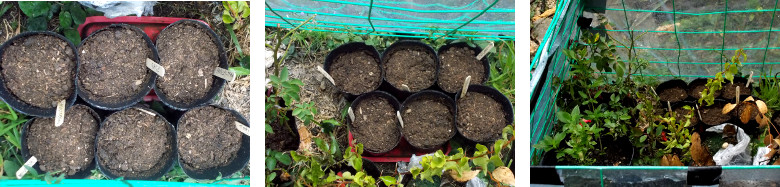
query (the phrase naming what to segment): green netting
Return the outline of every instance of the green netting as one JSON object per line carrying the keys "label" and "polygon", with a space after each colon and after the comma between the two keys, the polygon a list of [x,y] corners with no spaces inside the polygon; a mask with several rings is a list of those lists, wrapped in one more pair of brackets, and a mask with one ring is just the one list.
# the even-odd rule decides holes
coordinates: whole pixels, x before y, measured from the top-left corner
{"label": "green netting", "polygon": [[369,34],[383,36],[423,38],[439,38],[456,39],[462,37],[469,37],[478,40],[514,40],[514,1],[484,0],[461,0],[433,2],[419,0],[411,1],[352,0],[348,1],[330,0],[270,0],[265,2],[265,7],[266,26],[292,28],[316,14],[316,21],[308,23],[300,29],[340,33],[349,32],[356,34]]}
{"label": "green netting", "polygon": [[[607,20],[607,25],[592,31],[606,33],[609,38],[625,43],[634,39],[636,45],[635,50],[638,57],[648,60],[650,64],[648,68],[640,72],[637,76],[653,76],[661,81],[678,78],[688,81],[701,77],[711,77],[722,69],[724,60],[723,56],[730,57],[740,48],[745,49],[748,58],[741,70],[743,76],[754,72],[753,78],[759,78],[763,73],[776,72],[780,69],[780,30],[780,24],[774,24],[777,11],[778,0],[720,0],[716,1],[704,0],[630,0],[604,0],[601,5],[596,1],[570,0],[559,2],[552,22],[531,64],[532,69],[531,92],[531,146],[549,133],[556,121],[556,98],[559,90],[550,84],[554,76],[565,80],[569,72],[568,59],[561,51],[580,38],[580,29],[576,21],[581,15],[595,13]],[[542,151],[531,147],[532,166],[541,155]],[[619,45],[618,51],[623,60],[627,59],[628,48]],[[600,72],[604,74],[615,74],[610,72]]]}

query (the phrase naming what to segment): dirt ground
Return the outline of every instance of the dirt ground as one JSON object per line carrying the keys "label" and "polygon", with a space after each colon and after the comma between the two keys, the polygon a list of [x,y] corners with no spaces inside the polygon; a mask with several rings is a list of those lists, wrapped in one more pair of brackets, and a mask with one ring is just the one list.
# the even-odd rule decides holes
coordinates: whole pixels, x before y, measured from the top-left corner
{"label": "dirt ground", "polygon": [[546,10],[555,11],[553,10],[549,10],[555,8],[557,4],[557,0],[531,0],[531,11],[533,11],[532,16],[540,18],[532,21],[531,30],[531,36],[530,47],[531,45],[530,54],[531,61],[544,37],[545,32],[549,26],[554,14],[545,14]]}

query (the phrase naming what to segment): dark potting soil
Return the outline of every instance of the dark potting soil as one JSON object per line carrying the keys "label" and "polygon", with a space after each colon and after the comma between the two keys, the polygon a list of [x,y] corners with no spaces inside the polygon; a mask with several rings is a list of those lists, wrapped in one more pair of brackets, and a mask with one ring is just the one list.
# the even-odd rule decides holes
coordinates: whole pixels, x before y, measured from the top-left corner
{"label": "dark potting soil", "polygon": [[658,94],[661,101],[678,102],[684,100],[688,96],[687,91],[683,89],[678,87],[673,87],[675,88],[671,88],[663,90],[658,90]]}
{"label": "dark potting soil", "polygon": [[202,98],[206,95],[210,88],[216,77],[212,76],[214,69],[218,67],[220,61],[218,48],[213,41],[207,30],[198,26],[193,23],[188,23],[184,22],[170,27],[160,33],[156,43],[160,59],[160,63],[166,71],[165,76],[157,78],[157,86],[158,90],[166,95],[168,99],[178,102],[186,103],[190,103]]}
{"label": "dark potting soil", "polygon": [[[290,125],[286,123],[294,123],[294,120],[287,120],[284,124],[278,121],[271,120],[270,125],[274,133],[265,133],[265,147],[273,150],[280,151],[284,151],[297,150],[299,145],[298,129],[289,127]],[[287,116],[288,117],[293,118],[292,114]],[[295,123],[291,125],[295,128]]]}
{"label": "dark potting soil", "polygon": [[[692,87],[690,87],[688,91],[688,95],[696,99],[702,98],[701,97],[702,91],[706,88],[707,88],[705,84],[699,84],[697,85],[692,85]],[[721,94],[721,91],[717,91],[714,93],[714,97],[718,98]]]}
{"label": "dark potting soil", "polygon": [[[723,87],[722,94],[723,98],[728,99],[734,99],[736,94],[736,87],[739,86],[740,88],[740,95],[748,95],[750,94],[750,90],[748,87],[744,87],[746,86],[746,82],[739,80],[735,79],[733,84],[727,81],[726,80],[726,84]],[[740,97],[740,101],[745,99],[743,98],[745,97]]]}
{"label": "dark potting soil", "polygon": [[496,139],[501,136],[502,131],[507,123],[501,104],[486,94],[474,92],[470,92],[465,96],[457,101],[458,113],[457,125],[462,135],[476,141],[482,142]]}
{"label": "dark potting soil", "polygon": [[709,106],[702,106],[700,110],[702,121],[704,123],[710,125],[719,125],[726,122],[732,118],[727,114],[722,114],[722,109],[723,105],[713,104],[715,105]]}
{"label": "dark potting soil", "polygon": [[242,141],[242,133],[235,128],[235,122],[237,119],[230,111],[210,106],[193,109],[185,113],[180,120],[177,131],[178,148],[178,152],[182,162],[182,166],[192,170],[201,170],[224,166],[230,163],[236,157]]}
{"label": "dark potting soil", "polygon": [[40,168],[43,172],[52,171],[62,171],[68,175],[72,175],[87,168],[94,158],[94,142],[99,126],[99,122],[90,112],[88,107],[83,105],[75,105],[66,111],[63,124],[59,127],[54,127],[54,118],[36,118],[31,124],[27,136],[27,145],[31,155],[37,157]]}
{"label": "dark potting soil", "polygon": [[67,42],[53,36],[45,35],[33,35],[15,40],[3,51],[2,58],[2,73],[5,83],[12,94],[24,102],[36,107],[45,108],[54,108],[59,100],[67,99],[75,91],[74,78],[76,62],[72,49]]}
{"label": "dark potting soil", "polygon": [[78,51],[81,58],[81,64],[79,72],[79,78],[80,86],[86,95],[90,98],[97,101],[107,103],[118,103],[139,92],[142,88],[153,72],[147,70],[145,63],[147,58],[152,58],[152,51],[148,46],[141,33],[135,31],[125,27],[112,28],[95,33],[80,46]]}
{"label": "dark potting soil", "polygon": [[404,84],[409,87],[411,92],[416,92],[430,87],[434,82],[436,78],[435,72],[436,66],[434,55],[423,48],[414,46],[414,47],[398,48],[396,51],[390,52],[387,56],[383,58],[386,77],[385,79],[392,85],[397,88],[401,89]]}
{"label": "dark potting soil", "polygon": [[438,77],[438,84],[445,92],[455,93],[461,88],[466,77],[471,76],[470,84],[480,84],[484,80],[485,70],[482,61],[477,60],[475,52],[469,48],[463,47],[454,47],[445,51],[440,54],[440,73]]}
{"label": "dark potting soil", "polygon": [[398,119],[396,116],[396,111],[388,100],[382,97],[375,96],[362,100],[353,110],[356,120],[352,123],[351,130],[354,137],[359,143],[363,143],[365,149],[374,152],[384,152],[388,151],[396,146],[400,140],[400,130],[398,124]]}
{"label": "dark potting soil", "polygon": [[452,124],[455,122],[453,111],[449,110],[444,99],[442,98],[424,96],[416,98],[413,102],[407,103],[404,111],[401,112],[404,123],[402,133],[408,142],[415,147],[425,149],[431,149],[448,141],[456,132]]}
{"label": "dark potting soil", "polygon": [[[685,115],[689,115],[691,111],[685,109],[681,106],[676,108],[675,107],[674,111],[676,114],[675,119],[683,124],[685,119]],[[691,116],[690,121],[691,127],[699,122],[699,118],[696,110],[694,109],[693,111],[693,115]],[[691,108],[695,108],[693,107],[695,106],[690,106]]]}
{"label": "dark potting soil", "polygon": [[335,82],[336,86],[348,93],[356,95],[372,91],[382,82],[382,76],[378,58],[374,56],[369,51],[361,50],[341,54],[334,59],[329,69],[331,75]]}
{"label": "dark potting soil", "polygon": [[591,155],[595,158],[596,162],[594,165],[605,166],[626,165],[630,165],[632,157],[633,151],[633,145],[626,139],[620,139],[615,140],[609,136],[602,136],[600,144],[595,145],[595,148],[603,148],[605,154],[599,154]]}
{"label": "dark potting soil", "polygon": [[112,114],[106,118],[99,132],[97,152],[101,165],[106,167],[106,169],[119,176],[132,177],[141,177],[150,175],[162,168],[170,157],[172,153],[171,143],[167,140],[174,134],[169,133],[171,127],[165,122],[163,117],[159,115],[153,116],[144,112],[137,108],[130,108]]}

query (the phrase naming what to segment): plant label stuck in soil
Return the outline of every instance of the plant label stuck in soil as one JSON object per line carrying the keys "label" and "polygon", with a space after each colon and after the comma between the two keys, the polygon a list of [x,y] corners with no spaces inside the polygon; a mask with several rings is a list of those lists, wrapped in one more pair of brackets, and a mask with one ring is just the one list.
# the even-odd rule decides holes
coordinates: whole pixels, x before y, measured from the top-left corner
{"label": "plant label stuck in soil", "polygon": [[234,72],[229,70],[217,67],[217,68],[214,69],[213,75],[214,75],[225,80],[229,82],[233,82],[235,80],[236,76]]}
{"label": "plant label stuck in soil", "polygon": [[248,136],[250,136],[249,131],[250,133],[250,128],[237,121],[234,122],[237,129]]}
{"label": "plant label stuck in soil", "polygon": [[404,124],[401,116],[400,111],[397,111],[397,117],[401,126],[401,128],[404,128]]}
{"label": "plant label stuck in soil", "polygon": [[65,110],[65,106],[66,104],[65,100],[58,101],[55,115],[55,127],[58,127],[62,125],[64,121]]}
{"label": "plant label stuck in soil", "polygon": [[142,109],[138,109],[137,107],[137,111],[138,110],[152,116],[155,116],[155,113]]}
{"label": "plant label stuck in soil", "polygon": [[348,114],[350,118],[350,121],[351,119],[354,123],[355,119],[355,116],[353,111],[351,107],[349,107],[348,110]]}
{"label": "plant label stuck in soil", "polygon": [[463,86],[461,92],[460,98],[463,98],[466,94],[468,89],[469,83],[470,85],[471,76],[467,76],[464,81]]}
{"label": "plant label stuck in soil", "polygon": [[494,43],[492,42],[490,42],[486,48],[481,51],[477,56],[477,60],[481,60],[494,46]]}
{"label": "plant label stuck in soil", "polygon": [[326,78],[335,86],[336,85],[334,80],[330,75],[330,74],[325,71],[321,66],[317,66],[317,70]]}
{"label": "plant label stuck in soil", "polygon": [[21,179],[28,171],[27,167],[24,166],[28,166],[31,167],[38,162],[37,158],[34,156],[33,155],[30,159],[25,162],[23,166],[19,168],[19,169],[16,173],[16,177],[17,179]]}
{"label": "plant label stuck in soil", "polygon": [[159,64],[148,58],[146,60],[146,64],[147,68],[148,68],[154,72],[161,77],[164,77],[165,71],[165,69]]}

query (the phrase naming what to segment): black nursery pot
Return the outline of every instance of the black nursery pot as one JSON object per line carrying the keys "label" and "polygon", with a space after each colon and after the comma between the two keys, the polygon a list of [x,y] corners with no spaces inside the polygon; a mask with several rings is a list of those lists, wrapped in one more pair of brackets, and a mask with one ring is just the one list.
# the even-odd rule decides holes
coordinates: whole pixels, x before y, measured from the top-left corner
{"label": "black nursery pot", "polygon": [[[421,91],[425,90],[432,89],[439,91],[440,90],[436,83],[438,78],[437,77],[440,71],[440,60],[435,50],[430,46],[426,44],[419,41],[411,40],[401,40],[396,42],[391,45],[382,53],[381,62],[381,67],[384,71],[383,76],[384,81],[382,87],[379,89],[387,91],[393,95],[400,100],[404,100],[412,94]],[[433,55],[434,63],[434,81],[429,85],[424,88],[416,91],[414,89],[410,92],[401,90],[401,85],[394,85],[390,83],[387,79],[387,72],[385,68],[389,59],[389,55],[395,53],[396,51],[408,48],[409,47],[420,47],[427,51]]]}
{"label": "black nursery pot", "polygon": [[[709,106],[699,106],[699,110],[701,114],[702,119],[701,123],[706,125],[709,126],[719,125],[723,123],[730,122],[731,122],[732,116],[729,114],[725,114],[725,115],[721,113],[723,107],[728,103],[726,100],[720,99],[715,99],[713,105]],[[704,120],[708,114],[704,112],[706,110],[710,110],[716,113],[716,115],[721,116],[729,119],[724,119],[720,121],[710,122],[712,121]]]}
{"label": "black nursery pot", "polygon": [[[36,107],[21,100],[10,92],[7,86],[5,77],[0,74],[0,98],[11,107],[15,110],[20,112],[26,115],[42,117],[54,117],[56,112],[56,107],[46,108]],[[25,32],[15,36],[4,43],[0,47],[0,62],[1,62],[6,49],[16,41],[34,35],[45,35],[57,37],[68,44],[72,50],[74,56],[73,60],[76,64],[73,71],[73,84],[77,85],[78,83],[79,57],[75,45],[62,35],[53,32],[45,31],[40,32]],[[73,91],[70,96],[66,99],[66,109],[73,105],[77,97],[79,91],[78,86],[75,86]],[[3,71],[2,67],[0,67],[0,71]]]}
{"label": "black nursery pot", "polygon": [[[696,103],[691,101],[683,101],[675,104],[671,106],[674,111],[683,110],[681,111],[686,112],[688,111],[683,109],[684,106],[689,106],[694,109],[693,110],[693,115],[690,120],[691,122],[689,128],[693,128],[694,127],[699,123],[700,123],[698,112],[697,113],[698,108],[696,108]],[[684,119],[684,115],[688,115],[686,113],[680,114],[679,112],[675,118],[676,120],[681,123],[685,123],[681,121],[679,121]]]}
{"label": "black nursery pot", "polygon": [[[436,78],[437,76],[436,85],[441,87],[440,78],[441,69],[442,63],[438,56],[442,54],[442,52],[448,51],[450,48],[457,47],[463,47],[471,49],[476,56],[483,50],[478,45],[473,47],[469,45],[465,42],[457,42],[455,43],[451,43],[443,46],[438,49],[437,53],[437,59],[439,60],[436,72]],[[474,82],[469,83],[471,84],[479,84],[483,85],[489,80],[490,74],[490,66],[487,55],[480,60],[484,69],[483,81],[479,82],[480,83]],[[446,91],[442,89],[443,92],[451,93]]]}
{"label": "black nursery pot", "polygon": [[[363,94],[358,97],[351,103],[350,107],[356,110],[357,106],[364,100],[375,96],[387,99],[392,106],[395,111],[399,111],[401,109],[401,105],[399,101],[394,97],[387,92],[379,91],[374,91],[367,93]],[[373,155],[380,155],[388,152],[397,147],[400,141],[402,135],[401,131],[402,127],[401,128],[400,123],[396,123],[396,129],[398,132],[398,136],[394,139],[396,140],[394,144],[391,148],[384,150],[375,151],[364,149],[367,152]],[[350,130],[354,128],[352,125],[352,121],[348,118]]]}
{"label": "black nursery pot", "polygon": [[[24,123],[21,134],[21,149],[22,157],[26,160],[30,159],[34,155],[31,155],[28,147],[28,143],[27,137],[29,134],[29,129],[33,122],[40,117],[35,118],[31,119]],[[82,179],[86,178],[92,174],[92,170],[96,167],[96,161],[94,158],[87,167],[79,171],[72,175],[66,175],[65,178],[70,179]],[[102,121],[100,116],[91,108],[88,106],[84,105],[88,110],[88,111],[94,118],[99,124]],[[32,166],[36,171],[39,171],[39,173],[43,173],[40,167],[40,161]],[[96,152],[92,153],[96,155]]]}
{"label": "black nursery pot", "polygon": [[[500,104],[501,104],[502,108],[501,112],[503,113],[506,121],[505,125],[500,128],[502,129],[508,125],[514,123],[513,107],[511,103],[507,97],[499,91],[491,87],[482,85],[468,85],[467,92],[477,93],[481,93],[486,95],[493,99]],[[488,143],[493,142],[500,138],[500,134],[494,138],[486,141],[479,141],[467,136],[463,135],[462,130],[457,124],[456,128],[459,134],[469,141],[476,143]],[[455,96],[455,99],[458,99],[462,93],[462,91],[458,91]]]}
{"label": "black nursery pot", "polygon": [[[687,84],[685,81],[678,79],[674,79],[662,83],[656,87],[655,91],[658,95],[660,99],[660,101],[664,103],[668,102],[675,103],[681,101],[686,100],[688,96],[687,91]],[[666,93],[674,90],[681,90],[680,93],[683,94],[679,96],[675,95],[671,97],[673,98],[669,98],[661,97],[667,94],[671,95],[670,93]]]}
{"label": "black nursery pot", "polygon": [[[331,66],[336,58],[343,54],[363,50],[368,51],[371,56],[375,59],[379,66],[381,79],[373,88],[372,91],[379,89],[380,85],[384,82],[384,78],[385,72],[381,64],[380,53],[373,46],[367,45],[362,42],[352,42],[350,43],[343,44],[333,50],[326,56],[323,68],[328,74],[332,74]],[[333,85],[339,92],[344,94],[346,99],[350,101],[354,100],[359,95],[369,92],[357,93],[352,93],[345,91],[341,86]]]}
{"label": "black nursery pot", "polygon": [[[248,135],[242,133],[241,145],[239,149],[235,158],[225,166],[206,169],[198,171],[199,170],[192,170],[187,167],[181,167],[185,174],[191,178],[198,179],[216,179],[220,174],[223,176],[229,176],[245,167],[248,163],[250,156],[250,140]],[[209,105],[214,107],[229,111],[234,115],[239,122],[249,127],[250,125],[249,123],[241,114],[234,110],[217,106],[215,105]],[[181,157],[177,156],[178,165],[183,166]],[[181,121],[181,117],[177,123]],[[178,156],[178,150],[177,153]]]}
{"label": "black nursery pot", "polygon": [[[124,100],[115,103],[98,101],[98,100],[91,98],[85,92],[78,81],[76,83],[77,92],[81,98],[92,106],[98,109],[116,111],[128,108],[140,102],[153,88],[157,78],[157,74],[152,71],[147,69],[147,76],[150,76],[146,81],[142,83],[142,89],[138,92],[129,97]],[[123,27],[128,28],[137,33],[140,33],[146,42],[147,46],[152,52],[152,60],[159,64],[159,56],[156,47],[149,37],[140,28],[127,24],[113,24],[94,32],[84,39],[80,45],[81,46],[88,41],[97,33],[110,29]]]}
{"label": "black nursery pot", "polygon": [[[124,177],[125,180],[156,180],[160,178],[173,169],[175,163],[177,159],[177,154],[176,150],[178,150],[176,138],[176,128],[166,119],[161,115],[155,111],[150,109],[142,104],[137,104],[132,107],[127,108],[123,110],[128,110],[134,108],[139,108],[153,113],[157,116],[160,116],[170,128],[169,135],[170,135],[166,141],[170,142],[171,147],[169,151],[170,155],[161,163],[157,163],[164,165],[156,171],[146,176],[138,177]],[[124,176],[120,176],[111,171],[103,165],[100,161],[100,157],[98,154],[99,149],[100,131],[96,137],[95,146],[96,149],[95,158],[96,165],[99,171],[109,179],[115,179]],[[100,124],[100,129],[104,128],[104,125],[110,116],[109,114]],[[116,114],[121,111],[118,111],[111,114],[112,115]]]}
{"label": "black nursery pot", "polygon": [[[413,94],[410,96],[402,103],[401,108],[401,113],[406,110],[410,103],[416,101],[418,98],[429,97],[441,99],[444,101],[444,105],[446,105],[452,114],[453,120],[450,130],[456,131],[457,121],[457,105],[453,99],[445,94],[441,92],[432,90],[424,90]],[[445,141],[441,144],[428,147],[419,147],[414,145],[410,139],[406,138],[410,146],[421,152],[432,152],[440,148],[445,144],[446,144],[454,137],[457,132],[452,132],[447,139],[447,141]],[[409,125],[406,122],[407,118],[403,118],[405,127]],[[406,137],[407,135],[403,133],[403,128],[402,130],[402,136]]]}
{"label": "black nursery pot", "polygon": [[[699,91],[695,90],[695,88],[700,87],[705,87],[706,89],[706,84],[708,80],[709,79],[701,78],[697,78],[689,83],[687,92],[690,99],[691,98],[697,99],[701,98],[701,93],[700,89]],[[721,91],[723,90],[719,90],[714,93],[714,97],[718,97],[721,95]]]}
{"label": "black nursery pot", "polygon": [[[171,108],[182,111],[206,105],[212,101],[220,92],[226,83],[226,80],[212,75],[214,78],[210,88],[204,96],[192,102],[188,103],[174,101],[168,98],[168,97],[164,92],[160,91],[155,92],[163,104]],[[219,55],[219,68],[228,69],[228,62],[226,52],[221,41],[214,31],[207,25],[199,21],[184,19],[175,22],[163,29],[160,33],[164,33],[170,27],[180,24],[193,24],[207,31],[207,32],[211,37],[213,42],[217,48]],[[154,51],[156,57],[159,59],[156,47]],[[156,85],[156,81],[152,82],[157,86]]]}
{"label": "black nursery pot", "polygon": [[[723,87],[721,90],[721,98],[725,99],[729,101],[732,101],[736,98],[732,97],[725,97],[728,95],[732,95],[737,94],[733,91],[734,90],[727,87],[732,86],[732,83],[727,80],[723,83]],[[743,77],[739,77],[735,76],[733,80],[733,84],[741,87],[741,88],[745,86],[748,80],[747,79]],[[747,92],[741,91],[740,94],[740,102],[752,94],[752,92],[753,88],[756,83],[754,82],[750,84],[750,85]]]}

